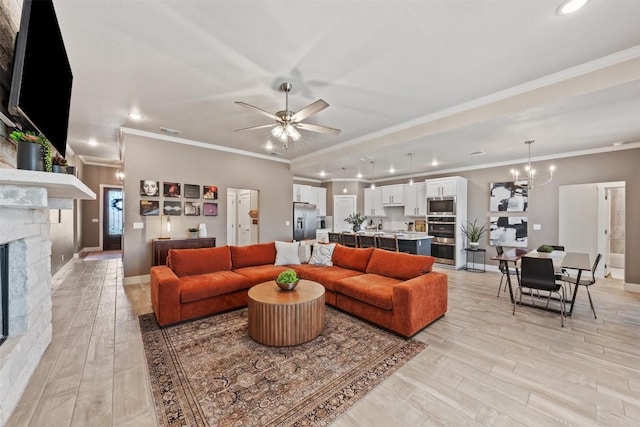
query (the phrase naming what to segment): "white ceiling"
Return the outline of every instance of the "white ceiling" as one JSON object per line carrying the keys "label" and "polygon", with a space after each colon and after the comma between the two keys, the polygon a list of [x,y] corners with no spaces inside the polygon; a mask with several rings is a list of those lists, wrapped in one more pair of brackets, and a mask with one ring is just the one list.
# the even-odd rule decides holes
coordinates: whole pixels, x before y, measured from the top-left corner
{"label": "white ceiling", "polygon": [[[504,164],[527,159],[526,139],[535,139],[533,157],[556,157],[576,152],[618,149],[640,144],[640,0],[591,0],[584,9],[571,16],[555,15],[559,0],[357,1],[168,1],[54,0],[74,75],[68,146],[89,162],[119,162],[122,133],[160,134],[160,126],[182,131],[176,142],[193,141],[246,151],[290,162],[294,176],[321,179],[320,170],[326,171],[326,179],[350,177],[361,171],[365,178],[385,178],[423,171],[433,173],[470,168],[483,164]],[[302,131],[303,138],[283,149],[265,150],[269,129],[238,133],[233,130],[271,122],[268,118],[233,103],[239,100],[272,112],[284,109],[285,97],[277,88],[284,81],[294,84],[288,103],[294,112],[322,97],[331,106],[304,121],[343,129],[339,136]],[[136,123],[127,117],[130,111],[140,111],[144,118]],[[470,156],[474,151],[485,151],[483,156]],[[615,142],[626,142],[622,147],[613,148]],[[415,154],[410,168],[409,152]]]}

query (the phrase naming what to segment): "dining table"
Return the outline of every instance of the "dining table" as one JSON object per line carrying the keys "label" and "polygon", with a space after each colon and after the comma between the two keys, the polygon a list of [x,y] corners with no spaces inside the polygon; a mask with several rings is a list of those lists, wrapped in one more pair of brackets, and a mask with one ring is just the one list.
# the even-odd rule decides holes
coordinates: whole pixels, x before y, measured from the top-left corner
{"label": "dining table", "polygon": [[[560,274],[565,270],[576,270],[576,278],[569,309],[564,311],[566,316],[571,316],[575,304],[578,288],[581,277],[583,271],[591,269],[590,255],[586,253],[558,251],[554,251],[550,253],[540,253],[536,250],[525,250],[521,248],[517,248],[513,250],[504,251],[502,254],[491,257],[492,260],[501,261],[508,263],[514,263],[517,269],[523,256],[542,257],[548,257],[552,259],[554,265],[554,269]],[[515,301],[509,269],[506,270],[510,299],[513,304]],[[556,312],[561,312],[558,310],[538,305],[531,304],[524,302],[519,302],[519,304]]]}

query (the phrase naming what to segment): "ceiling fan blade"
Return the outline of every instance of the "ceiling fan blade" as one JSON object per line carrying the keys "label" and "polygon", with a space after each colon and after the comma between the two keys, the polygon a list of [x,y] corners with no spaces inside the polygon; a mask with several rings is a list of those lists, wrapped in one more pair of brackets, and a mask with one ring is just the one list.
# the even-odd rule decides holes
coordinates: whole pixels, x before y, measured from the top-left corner
{"label": "ceiling fan blade", "polygon": [[284,123],[282,122],[284,121],[277,116],[273,114],[254,106],[246,103],[245,102],[235,101],[236,104],[240,105],[253,110],[274,120],[280,123]]}
{"label": "ceiling fan blade", "polygon": [[253,130],[267,128],[269,128],[277,125],[273,124],[263,124],[265,125],[250,126],[252,127],[243,128],[234,130],[234,132],[239,132]]}
{"label": "ceiling fan blade", "polygon": [[319,99],[296,113],[292,116],[291,121],[295,122],[299,122],[314,114],[319,112],[330,106],[325,100]]}
{"label": "ceiling fan blade", "polygon": [[322,133],[326,133],[338,135],[342,132],[340,129],[324,126],[312,124],[302,123],[296,123],[294,127],[305,130],[310,131]]}

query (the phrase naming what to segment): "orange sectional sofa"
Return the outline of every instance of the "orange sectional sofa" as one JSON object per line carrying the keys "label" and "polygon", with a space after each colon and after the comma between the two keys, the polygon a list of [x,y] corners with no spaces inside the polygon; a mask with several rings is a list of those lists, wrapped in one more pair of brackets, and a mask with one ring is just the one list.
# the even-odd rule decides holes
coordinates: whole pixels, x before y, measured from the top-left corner
{"label": "orange sectional sofa", "polygon": [[279,273],[289,268],[294,269],[300,278],[316,281],[324,286],[326,303],[362,319],[369,321],[405,337],[410,337],[446,313],[448,300],[448,279],[446,274],[432,271],[433,257],[386,251],[375,248],[360,249],[336,245],[331,258],[333,265],[294,264],[284,266],[274,265],[276,258],[276,247],[275,242],[244,246],[227,246],[212,248],[170,250],[166,266],[151,267],[151,300],[158,323],[162,326],[247,306],[248,292],[251,286],[276,278]]}

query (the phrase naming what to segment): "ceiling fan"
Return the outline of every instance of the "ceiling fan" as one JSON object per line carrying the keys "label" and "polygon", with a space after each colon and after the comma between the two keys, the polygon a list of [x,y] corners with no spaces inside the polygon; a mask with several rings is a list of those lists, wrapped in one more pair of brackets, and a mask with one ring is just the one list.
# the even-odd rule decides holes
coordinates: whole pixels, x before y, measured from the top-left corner
{"label": "ceiling fan", "polygon": [[271,134],[283,143],[286,150],[289,138],[296,142],[301,136],[297,129],[315,132],[333,134],[337,135],[341,133],[340,129],[324,126],[306,123],[301,122],[305,119],[327,108],[330,105],[325,101],[320,99],[305,107],[297,113],[289,110],[288,103],[288,95],[292,88],[291,83],[282,83],[279,89],[285,93],[286,101],[285,109],[274,114],[244,102],[236,101],[235,103],[255,111],[274,120],[275,123],[253,126],[235,130],[237,132],[267,128],[271,128]]}

